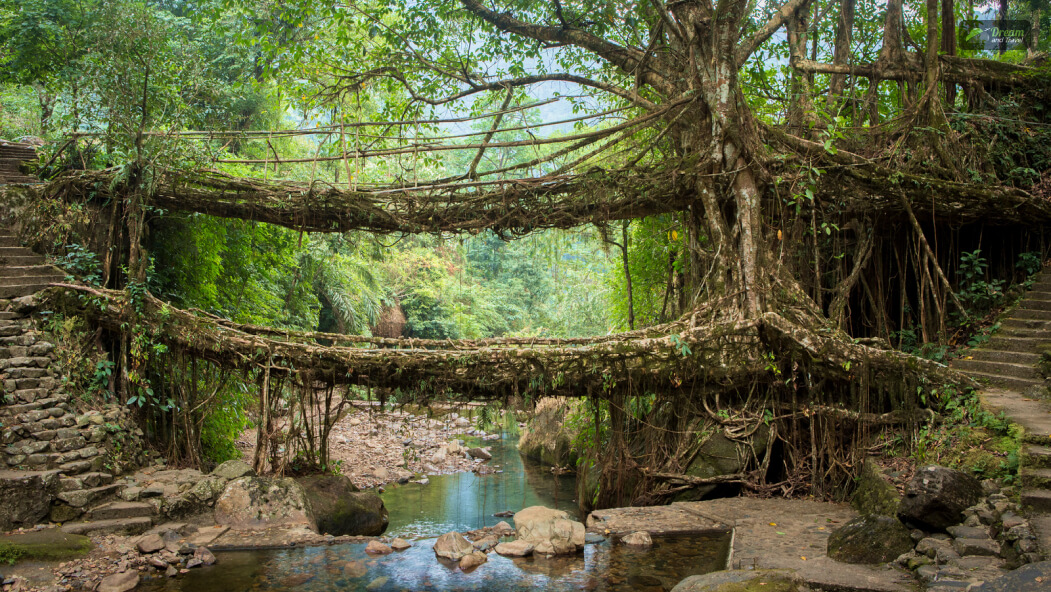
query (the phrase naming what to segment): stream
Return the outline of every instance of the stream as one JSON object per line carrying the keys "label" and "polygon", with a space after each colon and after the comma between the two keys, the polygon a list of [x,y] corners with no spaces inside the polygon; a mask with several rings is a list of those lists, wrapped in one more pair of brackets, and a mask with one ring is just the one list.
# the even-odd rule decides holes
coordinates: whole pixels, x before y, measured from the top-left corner
{"label": "stream", "polygon": [[604,541],[587,545],[582,553],[573,556],[509,558],[490,552],[488,562],[467,574],[460,571],[456,564],[437,560],[431,548],[437,536],[453,530],[461,532],[494,525],[503,519],[513,525],[513,518],[495,517],[495,513],[537,505],[555,507],[576,515],[574,476],[554,476],[548,468],[522,458],[515,448],[518,435],[506,435],[500,440],[487,442],[494,456],[489,465],[498,465],[504,472],[480,476],[470,472],[429,477],[429,484],[388,485],[382,495],[391,521],[384,536],[405,538],[414,544],[412,548],[380,557],[365,554],[363,543],[281,550],[217,552],[217,565],[193,570],[178,578],[157,577],[140,584],[141,591],[234,592],[295,589],[300,592],[345,591],[528,591],[543,590],[666,591],[688,575],[723,569],[728,551],[729,533],[675,537],[654,537],[653,547],[639,548]]}

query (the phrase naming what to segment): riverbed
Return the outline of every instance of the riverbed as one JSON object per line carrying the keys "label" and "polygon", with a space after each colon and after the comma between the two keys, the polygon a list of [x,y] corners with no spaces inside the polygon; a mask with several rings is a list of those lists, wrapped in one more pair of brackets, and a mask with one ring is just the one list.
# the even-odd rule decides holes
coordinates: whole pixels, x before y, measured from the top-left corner
{"label": "riverbed", "polygon": [[655,538],[652,548],[632,547],[603,540],[586,545],[584,552],[573,556],[508,558],[490,552],[488,562],[466,574],[454,564],[437,560],[431,548],[437,536],[450,531],[462,532],[494,525],[503,519],[513,524],[513,519],[494,515],[534,505],[555,507],[576,515],[573,475],[553,475],[549,468],[522,458],[514,447],[518,436],[511,433],[489,443],[494,458],[487,463],[502,472],[483,475],[468,472],[428,477],[428,482],[388,486],[382,495],[391,520],[385,536],[405,538],[414,544],[410,549],[385,556],[368,556],[362,543],[282,550],[221,552],[215,566],[193,570],[178,578],[154,577],[139,588],[154,591],[241,592],[264,590],[330,591],[410,591],[425,590],[502,591],[551,590],[668,591],[685,576],[723,569],[729,549],[730,533]]}

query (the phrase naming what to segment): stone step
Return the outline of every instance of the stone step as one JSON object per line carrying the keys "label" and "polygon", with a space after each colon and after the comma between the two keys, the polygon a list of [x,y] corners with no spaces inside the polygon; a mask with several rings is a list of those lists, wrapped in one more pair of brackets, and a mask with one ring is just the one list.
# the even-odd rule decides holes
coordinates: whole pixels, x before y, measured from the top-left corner
{"label": "stone step", "polygon": [[57,268],[49,265],[32,265],[30,266],[4,266],[0,267],[0,278],[10,278],[40,276],[60,276],[64,278],[66,274]]}
{"label": "stone step", "polygon": [[1028,332],[1043,332],[1051,337],[1051,325],[1045,321],[1029,319],[1006,318],[1000,321],[1003,334],[1013,334],[1019,331]]}
{"label": "stone step", "polygon": [[57,272],[52,273],[38,273],[33,275],[17,276],[0,276],[0,287],[10,287],[28,285],[48,284],[52,282],[64,280],[66,276]]}
{"label": "stone step", "polygon": [[1036,310],[1020,308],[1014,310],[1009,317],[1010,319],[1025,320],[1034,320],[1051,321],[1051,311],[1047,310]]}
{"label": "stone step", "polygon": [[960,360],[965,361],[969,358],[973,360],[1020,364],[1034,366],[1041,360],[1041,355],[1037,353],[1032,353],[1032,350],[1027,352],[1005,351],[993,348],[983,349],[968,350]]}
{"label": "stone step", "polygon": [[1051,512],[1051,490],[1043,489],[1030,489],[1021,491],[1020,496],[1021,505],[1031,511],[1045,513]]}
{"label": "stone step", "polygon": [[26,318],[25,316],[15,312],[11,311],[0,311],[0,319],[7,320],[17,320]]}
{"label": "stone step", "polygon": [[991,388],[981,390],[980,396],[985,407],[996,413],[1003,412],[1009,420],[1021,426],[1024,430],[1023,439],[1028,443],[1051,447],[1051,406],[1041,400],[1028,396],[1023,393]]}
{"label": "stone step", "polygon": [[102,520],[123,519],[154,516],[157,512],[156,508],[153,504],[145,502],[137,502],[115,501],[95,507],[88,511],[86,517],[91,520]]}
{"label": "stone step", "polygon": [[981,347],[1001,351],[1026,353],[1040,352],[1043,347],[1051,351],[1051,334],[1046,338],[1024,337],[1014,337],[1006,335],[998,334],[989,340],[989,342]]}
{"label": "stone step", "polygon": [[1023,466],[1037,468],[1051,468],[1051,447],[1034,444],[1027,444],[1023,450]]}
{"label": "stone step", "polygon": [[1043,383],[1040,381],[1007,377],[975,371],[967,371],[967,375],[982,383],[993,386],[1021,391],[1033,388],[1043,388]]}
{"label": "stone step", "polygon": [[6,299],[18,298],[36,293],[48,287],[51,283],[50,281],[46,283],[36,284],[29,284],[18,286],[10,286],[4,287],[0,286],[0,298],[8,298]]}
{"label": "stone step", "polygon": [[68,523],[61,527],[62,531],[71,534],[124,534],[135,535],[144,533],[152,527],[154,521],[149,517],[134,517],[129,518]]}
{"label": "stone step", "polygon": [[1003,378],[1013,378],[1039,382],[1042,378],[1038,371],[1031,365],[1023,363],[1016,363],[996,361],[958,359],[953,361],[952,368],[969,373],[976,372]]}
{"label": "stone step", "polygon": [[1031,292],[1027,297],[1022,300],[1019,305],[1019,309],[1030,310],[1036,310],[1051,311],[1051,299],[1044,298],[1044,294],[1033,295]]}
{"label": "stone step", "polygon": [[1051,489],[1051,468],[1034,468],[1024,467],[1021,472],[1021,482],[1023,487],[1035,489]]}
{"label": "stone step", "polygon": [[39,265],[45,263],[45,259],[42,255],[32,254],[25,254],[23,255],[0,255],[0,265],[18,266]]}
{"label": "stone step", "polygon": [[20,241],[17,236],[9,233],[0,234],[0,246],[7,247],[17,247],[22,246]]}
{"label": "stone step", "polygon": [[75,508],[85,508],[97,501],[113,495],[120,489],[120,485],[110,484],[88,489],[62,492],[57,495],[58,499]]}

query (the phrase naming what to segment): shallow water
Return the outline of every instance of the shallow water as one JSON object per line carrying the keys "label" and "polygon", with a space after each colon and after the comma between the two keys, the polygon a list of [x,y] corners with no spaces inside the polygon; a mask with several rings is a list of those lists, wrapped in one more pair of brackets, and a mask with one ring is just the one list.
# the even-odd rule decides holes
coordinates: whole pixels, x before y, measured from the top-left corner
{"label": "shallow water", "polygon": [[521,458],[514,447],[515,437],[485,444],[493,446],[491,465],[500,465],[505,472],[483,476],[467,473],[431,477],[429,485],[410,484],[389,487],[382,496],[391,516],[387,536],[399,536],[413,541],[413,548],[379,557],[366,555],[363,543],[287,550],[220,552],[216,566],[196,569],[178,578],[155,577],[139,587],[147,591],[238,592],[293,589],[299,592],[348,591],[479,591],[520,592],[540,590],[668,591],[685,576],[723,569],[728,551],[729,533],[656,538],[651,548],[637,548],[605,542],[587,545],[582,555],[551,558],[506,558],[490,552],[488,562],[466,574],[454,564],[437,560],[431,548],[437,536],[445,532],[471,530],[513,519],[494,517],[494,513],[536,505],[555,507],[575,513],[573,476],[554,477],[548,468]]}

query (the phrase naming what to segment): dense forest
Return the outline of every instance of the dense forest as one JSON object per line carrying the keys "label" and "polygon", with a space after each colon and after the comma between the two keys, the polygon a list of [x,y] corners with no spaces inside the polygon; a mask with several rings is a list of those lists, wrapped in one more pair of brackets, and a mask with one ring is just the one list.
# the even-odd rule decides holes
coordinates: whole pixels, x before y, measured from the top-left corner
{"label": "dense forest", "polygon": [[[0,2],[0,137],[42,139],[34,173],[51,184],[30,192],[18,218],[23,235],[102,300],[123,290],[125,322],[93,322],[90,310],[116,301],[87,302],[84,314],[58,307],[50,326],[70,343],[69,379],[86,401],[116,396],[139,409],[148,430],[170,457],[200,464],[225,460],[240,429],[266,423],[272,368],[283,368],[282,397],[328,401],[319,384],[346,386],[345,394],[402,402],[429,397],[531,402],[544,393],[588,398],[580,410],[583,486],[594,505],[663,500],[702,481],[683,473],[704,437],[717,430],[745,443],[752,456],[750,485],[762,491],[837,491],[855,477],[851,458],[888,424],[919,438],[934,429],[914,408],[931,407],[979,429],[1005,430],[974,407],[969,388],[941,363],[986,338],[996,316],[1045,260],[1051,204],[1051,133],[1048,5],[1042,0],[979,4],[940,0],[552,2],[359,2],[190,0],[20,0]],[[228,355],[209,354],[193,343],[199,326],[183,310],[227,328],[263,327],[312,335],[308,347],[337,343],[337,336],[420,340],[437,355],[395,367],[383,354],[310,370],[311,350],[277,361],[253,342]],[[1024,39],[994,47],[959,23],[1002,17],[1031,23]],[[486,346],[488,338],[505,347],[552,346],[521,364]],[[324,440],[328,403],[316,435]]]}

